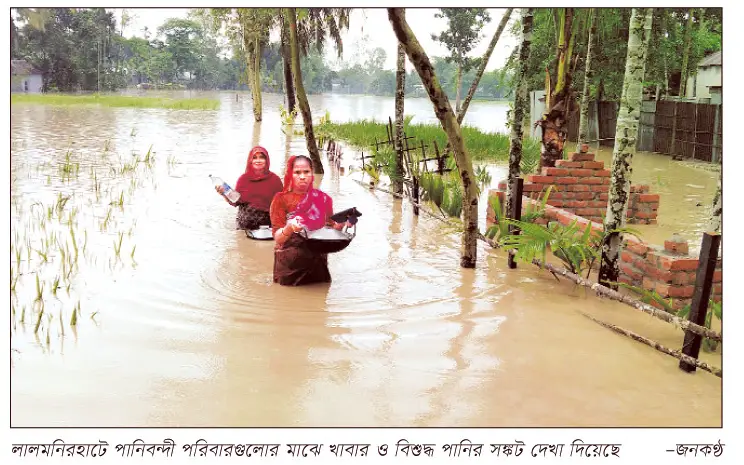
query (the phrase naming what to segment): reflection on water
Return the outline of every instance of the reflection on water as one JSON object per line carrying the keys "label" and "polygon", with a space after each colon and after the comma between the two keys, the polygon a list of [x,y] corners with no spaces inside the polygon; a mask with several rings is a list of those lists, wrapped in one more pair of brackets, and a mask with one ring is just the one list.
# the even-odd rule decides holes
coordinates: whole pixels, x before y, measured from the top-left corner
{"label": "reflection on water", "polygon": [[[679,349],[683,332],[620,304],[599,299],[527,265],[508,271],[504,255],[479,245],[479,268],[465,271],[458,266],[459,237],[425,215],[414,217],[409,204],[365,188],[329,169],[319,186],[331,194],[338,209],[356,206],[363,214],[356,239],[345,251],[329,256],[333,284],[288,289],[272,284],[272,243],[251,241],[233,227],[235,211],[215,194],[207,176],[214,173],[232,184],[244,168],[250,144],[261,143],[272,155],[271,169],[282,176],[288,155],[305,152],[304,140],[281,133],[277,96],[264,96],[264,122],[255,125],[247,95],[221,94],[221,110],[200,112],[130,109],[15,106],[11,109],[12,161],[11,262],[20,275],[13,298],[12,366],[12,426],[469,426],[720,425],[721,380],[703,372],[682,374],[675,360],[610,332],[580,315],[580,309]],[[333,117],[388,114],[383,99],[314,96],[311,102],[318,116],[325,104]],[[720,354],[703,354],[705,360],[720,367]],[[45,307],[38,331],[34,332],[40,301]],[[41,300],[37,302],[36,275],[43,286]],[[76,326],[69,325],[77,304],[80,310]],[[143,162],[151,144],[155,159]]]}

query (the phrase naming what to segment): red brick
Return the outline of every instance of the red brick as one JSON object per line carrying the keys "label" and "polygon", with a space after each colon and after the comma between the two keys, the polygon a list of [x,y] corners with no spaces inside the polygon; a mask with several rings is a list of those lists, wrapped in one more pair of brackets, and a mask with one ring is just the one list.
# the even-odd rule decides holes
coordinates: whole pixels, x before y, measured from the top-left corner
{"label": "red brick", "polygon": [[599,184],[603,184],[602,178],[596,177],[581,177],[583,178],[579,178],[579,182],[583,184],[595,185]]}
{"label": "red brick", "polygon": [[671,285],[666,283],[657,282],[655,287],[655,291],[660,295],[663,297],[666,297],[670,296],[669,291],[670,293]]}
{"label": "red brick", "polygon": [[601,208],[606,208],[607,204],[607,202],[605,202],[597,200],[598,201],[590,201],[588,205],[589,207],[598,208],[603,209]]}
{"label": "red brick", "polygon": [[656,282],[652,279],[648,277],[643,277],[642,283],[642,287],[645,289],[650,290],[654,290],[656,286]]}
{"label": "red brick", "polygon": [[670,270],[673,271],[692,271],[697,270],[698,266],[698,259],[677,259],[672,262]]}
{"label": "red brick", "polygon": [[534,183],[545,183],[549,184],[554,182],[554,178],[550,176],[536,175],[528,175],[527,177],[527,181]]}
{"label": "red brick", "polygon": [[566,160],[557,160],[555,164],[556,167],[565,168],[581,168],[582,166],[582,162],[578,162]]}
{"label": "red brick", "polygon": [[585,168],[595,170],[600,170],[604,169],[604,162],[589,161],[585,161],[584,163],[583,161],[582,167]]}
{"label": "red brick", "polygon": [[634,282],[632,278],[631,277],[624,274],[621,274],[618,279],[618,282],[623,283],[630,285],[634,285]]}
{"label": "red brick", "polygon": [[717,270],[714,272],[713,279],[713,283],[718,283],[722,282],[722,272],[721,270]]}
{"label": "red brick", "polygon": [[589,169],[585,169],[581,168],[583,169],[573,169],[569,170],[569,175],[579,177],[589,177],[593,176],[594,171]]}
{"label": "red brick", "polygon": [[574,195],[577,200],[592,200],[594,197],[594,193],[587,191],[583,192],[576,192]]}
{"label": "red brick", "polygon": [[578,178],[574,177],[557,177],[555,181],[556,184],[577,184],[578,182]]}
{"label": "red brick", "polygon": [[636,212],[634,216],[638,218],[647,219],[653,218],[657,216],[653,214],[645,212]]}
{"label": "red brick", "polygon": [[596,192],[608,193],[609,187],[610,186],[604,185],[593,185],[589,186],[590,190]]}
{"label": "red brick", "polygon": [[664,246],[665,250],[672,253],[681,254],[687,254],[689,251],[689,247],[686,241],[679,242],[671,241],[666,240],[668,241],[664,241]]}
{"label": "red brick", "polygon": [[633,240],[628,240],[625,248],[641,256],[645,256],[648,250],[648,247],[641,243]]}
{"label": "red brick", "polygon": [[611,178],[609,177],[606,177],[602,178],[604,182],[602,183],[606,185],[607,185],[611,184],[610,183]]}
{"label": "red brick", "polygon": [[543,168],[542,169],[542,175],[547,176],[568,176],[569,174],[569,170],[564,168],[549,167],[545,167]]}
{"label": "red brick", "polygon": [[604,192],[601,192],[599,196],[599,200],[603,201],[607,201],[608,199],[608,193]]}
{"label": "red brick", "polygon": [[572,200],[567,202],[566,201],[566,206],[574,208],[582,208],[587,207],[587,203],[586,201],[576,200]]}
{"label": "red brick", "polygon": [[718,295],[722,295],[722,284],[716,284],[715,286],[714,284],[712,291],[713,293]]}
{"label": "red brick", "polygon": [[550,205],[551,205],[555,207],[562,208],[567,206],[568,201],[562,200],[554,200],[552,199],[549,201]]}
{"label": "red brick", "polygon": [[579,192],[588,192],[591,190],[591,186],[590,186],[583,184],[578,184],[574,185],[568,186],[570,191]]}
{"label": "red brick", "polygon": [[577,193],[573,192],[565,191],[562,193],[565,199],[577,199]]}
{"label": "red brick", "polygon": [[669,288],[668,295],[675,298],[689,298],[693,296],[694,292],[694,285],[686,285],[684,286],[672,286]]}
{"label": "red brick", "polygon": [[542,191],[543,187],[543,186],[539,184],[525,183],[523,186],[523,192],[538,192]]}
{"label": "red brick", "polygon": [[595,157],[595,155],[590,153],[573,153],[570,157],[571,162],[572,161],[579,162],[579,161],[584,162],[594,161]]}
{"label": "red brick", "polygon": [[661,200],[659,194],[639,194],[637,199],[641,202],[645,203],[649,203],[653,202],[657,203]]}
{"label": "red brick", "polygon": [[643,274],[639,270],[635,269],[632,265],[625,263],[620,263],[619,268],[622,273],[630,277],[634,280],[640,280],[643,278]]}
{"label": "red brick", "polygon": [[620,255],[620,259],[622,262],[626,262],[630,264],[632,264],[637,257],[632,253],[628,251],[622,251]]}
{"label": "red brick", "polygon": [[598,177],[610,177],[611,173],[609,170],[598,170],[600,171],[595,171],[594,175]]}
{"label": "red brick", "polygon": [[689,273],[685,272],[673,272],[671,282],[676,285],[682,285],[693,284],[695,280],[695,276],[690,277]]}

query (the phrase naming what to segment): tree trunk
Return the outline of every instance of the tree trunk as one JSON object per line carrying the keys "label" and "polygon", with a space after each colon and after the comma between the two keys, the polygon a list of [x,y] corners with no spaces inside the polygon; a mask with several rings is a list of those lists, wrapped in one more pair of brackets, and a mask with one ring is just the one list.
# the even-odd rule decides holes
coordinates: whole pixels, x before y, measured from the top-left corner
{"label": "tree trunk", "polygon": [[555,166],[555,161],[563,158],[564,145],[567,137],[567,121],[575,106],[571,89],[572,73],[572,68],[571,64],[574,40],[573,17],[573,8],[562,8],[558,14],[559,22],[559,36],[556,59],[555,83],[554,87],[548,75],[546,88],[546,112],[540,120],[534,124],[542,128],[541,147],[540,168]]}
{"label": "tree trunk", "polygon": [[713,199],[713,209],[710,227],[709,229],[715,232],[721,233],[722,221],[722,179],[720,175],[719,177],[716,192]]}
{"label": "tree trunk", "polygon": [[434,111],[442,126],[454,151],[454,156],[462,182],[464,195],[463,204],[463,215],[464,229],[461,242],[460,261],[460,266],[464,268],[474,268],[477,260],[478,216],[478,198],[477,185],[474,175],[472,162],[466,151],[459,124],[446,95],[443,91],[435,74],[434,69],[428,57],[405,20],[405,10],[400,8],[388,8],[388,16],[398,40],[404,47],[408,58],[415,67],[434,107]]}
{"label": "tree trunk", "polygon": [[479,82],[483,75],[489,60],[501,35],[507,24],[513,10],[513,8],[507,8],[495,33],[490,42],[488,47],[481,60],[481,63],[477,71],[474,79],[463,102],[458,111],[457,119],[459,124],[461,125],[469,105],[477,89]]}
{"label": "tree trunk", "polygon": [[253,73],[251,86],[252,90],[253,109],[255,121],[258,122],[262,121],[262,94],[261,87],[260,68],[261,48],[258,39],[256,38],[253,45]]}
{"label": "tree trunk", "polygon": [[597,26],[597,20],[598,12],[592,7],[589,12],[591,24],[588,37],[586,62],[585,67],[585,74],[580,111],[579,136],[577,146],[577,152],[581,152],[583,145],[587,143],[588,139],[589,113],[589,87],[594,75],[594,71],[592,67],[593,44]]}
{"label": "tree trunk", "polygon": [[302,74],[300,65],[299,50],[299,44],[297,34],[297,25],[295,8],[288,8],[287,15],[290,23],[289,27],[290,31],[290,47],[292,59],[292,73],[297,94],[298,103],[303,119],[307,149],[314,166],[314,172],[317,174],[323,174],[324,170],[314,134],[311,110],[309,104],[302,80]]}
{"label": "tree trunk", "polygon": [[456,105],[455,109],[456,113],[459,113],[460,107],[461,92],[462,76],[462,65],[458,65],[457,71],[456,82]]}
{"label": "tree trunk", "polygon": [[399,176],[393,180],[393,191],[399,194],[403,193],[403,158],[404,116],[405,78],[405,50],[402,44],[399,43],[397,49],[396,93],[395,94],[395,125],[396,135],[395,137],[398,142],[396,149],[396,174]]}
{"label": "tree trunk", "polygon": [[[630,19],[628,48],[622,93],[617,122],[612,162],[609,196],[604,224],[605,232],[624,227],[632,173],[632,159],[635,152],[639,121],[645,65],[653,18],[653,8],[642,9],[634,8]],[[618,261],[622,239],[618,233],[609,234],[609,240],[602,245],[602,259],[599,274],[599,282],[603,285],[616,289],[619,273]]]}
{"label": "tree trunk", "polygon": [[283,64],[285,87],[285,92],[287,100],[288,110],[290,113],[294,110],[296,105],[295,92],[291,68],[291,54],[289,44],[289,35],[287,31],[286,23],[283,22],[282,27],[282,36],[281,51]]}
{"label": "tree trunk", "polygon": [[520,170],[522,152],[523,130],[523,122],[526,108],[528,104],[528,86],[526,76],[530,51],[533,22],[533,8],[523,8],[521,12],[522,20],[522,40],[519,52],[519,65],[515,79],[517,86],[515,93],[513,119],[511,127],[508,178],[505,211],[511,213],[513,199],[511,189],[513,181],[520,175]]}
{"label": "tree trunk", "polygon": [[693,15],[694,9],[690,8],[688,11],[688,17],[684,33],[684,46],[682,59],[681,76],[680,81],[679,96],[686,97],[689,59],[691,44],[691,37],[693,22]]}

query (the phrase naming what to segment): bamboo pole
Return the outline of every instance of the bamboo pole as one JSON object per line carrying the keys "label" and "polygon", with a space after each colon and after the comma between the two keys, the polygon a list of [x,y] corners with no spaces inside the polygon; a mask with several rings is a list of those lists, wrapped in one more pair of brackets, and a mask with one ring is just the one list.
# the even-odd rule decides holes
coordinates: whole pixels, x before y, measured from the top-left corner
{"label": "bamboo pole", "polygon": [[593,321],[615,332],[647,345],[661,352],[679,359],[683,362],[702,369],[711,373],[722,379],[722,369],[707,364],[699,360],[684,354],[677,350],[672,350],[655,341],[649,339],[630,331],[609,323],[601,321],[583,312],[579,312],[584,316]]}
{"label": "bamboo pole", "polygon": [[[691,332],[712,340],[722,342],[721,334],[662,310],[606,287],[583,278],[564,268],[559,268],[547,263],[543,263],[535,258],[532,263],[551,272],[556,277],[561,276],[579,285],[592,289],[599,295],[628,305],[666,322],[678,325],[682,330]],[[501,246],[478,232],[478,239],[487,243],[494,248],[500,248]],[[420,208],[430,215],[448,224],[447,220],[425,209],[419,204]],[[375,186],[374,189],[389,193],[402,199],[402,195],[393,193]],[[516,251],[509,251],[510,254],[516,254]],[[354,181],[364,186],[359,180]]]}

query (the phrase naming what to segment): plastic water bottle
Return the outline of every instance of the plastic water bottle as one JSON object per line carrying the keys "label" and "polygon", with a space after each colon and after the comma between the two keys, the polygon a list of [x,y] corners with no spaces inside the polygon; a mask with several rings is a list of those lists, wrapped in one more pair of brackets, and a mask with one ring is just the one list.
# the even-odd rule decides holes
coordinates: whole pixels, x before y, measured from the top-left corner
{"label": "plastic water bottle", "polygon": [[240,198],[240,194],[234,190],[226,183],[220,178],[209,175],[209,176],[213,183],[214,187],[221,186],[225,189],[224,190],[223,195],[229,200],[235,204]]}

